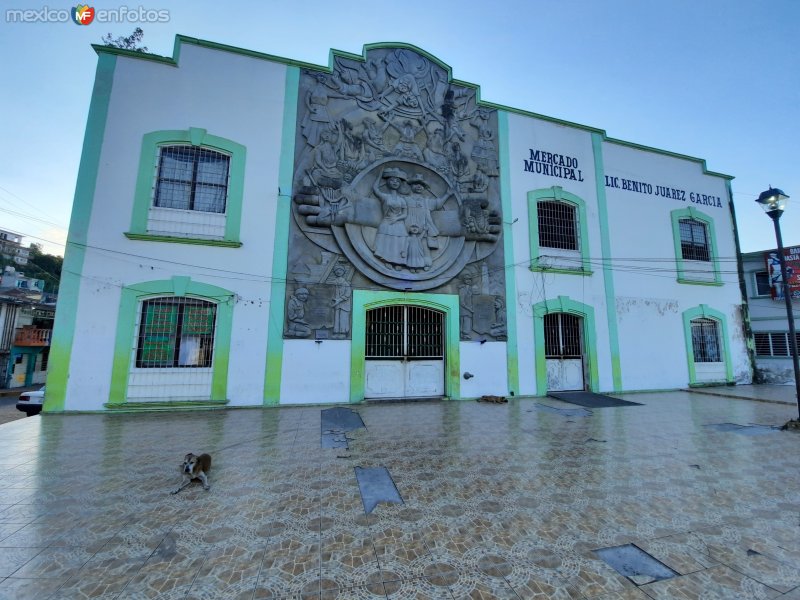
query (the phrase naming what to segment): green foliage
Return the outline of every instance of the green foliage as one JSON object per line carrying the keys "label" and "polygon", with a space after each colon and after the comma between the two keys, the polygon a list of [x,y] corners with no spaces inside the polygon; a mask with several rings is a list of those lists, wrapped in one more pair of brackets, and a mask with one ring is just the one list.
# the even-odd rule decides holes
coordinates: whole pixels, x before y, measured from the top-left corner
{"label": "green foliage", "polygon": [[147,46],[141,46],[141,42],[143,37],[143,30],[138,26],[130,36],[120,36],[113,40],[111,33],[109,33],[101,38],[103,42],[106,46],[108,46],[145,53],[149,52]]}
{"label": "green foliage", "polygon": [[30,247],[30,252],[27,265],[21,266],[17,265],[17,269],[25,272],[27,276],[45,280],[45,290],[57,293],[59,285],[61,272],[63,264],[63,257],[44,253],[40,244],[33,243]]}

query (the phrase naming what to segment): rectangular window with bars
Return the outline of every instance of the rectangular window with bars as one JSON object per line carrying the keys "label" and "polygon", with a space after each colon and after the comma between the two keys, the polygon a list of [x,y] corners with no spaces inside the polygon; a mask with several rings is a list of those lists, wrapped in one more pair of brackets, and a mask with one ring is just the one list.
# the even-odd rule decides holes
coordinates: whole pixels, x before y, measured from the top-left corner
{"label": "rectangular window with bars", "polygon": [[579,250],[577,228],[577,211],[575,207],[564,202],[546,200],[537,202],[537,211],[539,234],[539,246],[542,247],[569,250]]}
{"label": "rectangular window with bars", "polygon": [[160,148],[154,203],[155,207],[189,210],[216,213],[225,213],[229,175],[230,159],[228,155],[207,148],[184,145],[166,146]]}
{"label": "rectangular window with bars", "polygon": [[682,256],[684,260],[710,261],[710,253],[707,232],[705,223],[694,219],[680,219],[679,224]]}
{"label": "rectangular window with bars", "polygon": [[[755,351],[757,356],[786,357],[791,356],[791,349],[789,341],[790,340],[788,332],[754,332]],[[800,332],[796,336],[797,347],[800,349]]]}
{"label": "rectangular window with bars", "polygon": [[365,359],[370,360],[404,358],[409,360],[436,359],[444,359],[444,327],[443,312],[422,307],[397,305],[372,309],[367,312]]}
{"label": "rectangular window with bars", "polygon": [[144,301],[141,308],[136,353],[136,368],[206,367],[210,367],[212,362],[216,309],[216,305],[210,302],[191,298],[181,297],[177,298],[156,298]]}
{"label": "rectangular window with bars", "polygon": [[691,329],[694,358],[694,362],[698,363],[715,362],[722,362],[722,356],[720,345],[717,322],[711,319],[702,318],[691,321]]}
{"label": "rectangular window with bars", "polygon": [[544,317],[545,359],[578,359],[582,357],[581,325],[581,317],[564,313],[548,313]]}

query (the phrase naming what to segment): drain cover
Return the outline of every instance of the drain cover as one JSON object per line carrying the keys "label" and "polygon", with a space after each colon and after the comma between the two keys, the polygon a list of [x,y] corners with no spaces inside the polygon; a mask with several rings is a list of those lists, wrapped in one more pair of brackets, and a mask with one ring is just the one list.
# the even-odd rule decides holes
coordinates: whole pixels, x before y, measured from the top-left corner
{"label": "drain cover", "polygon": [[780,431],[781,428],[763,425],[741,425],[733,423],[721,423],[717,424],[706,424],[704,427],[718,431],[725,432],[733,432],[745,435],[754,436],[771,434]]}
{"label": "drain cover", "polygon": [[391,476],[385,467],[373,467],[369,468],[355,467],[355,472],[359,487],[365,512],[367,514],[371,513],[372,511],[379,502],[387,502],[403,504],[403,501]]}
{"label": "drain cover", "polygon": [[600,549],[594,551],[601,559],[622,575],[628,578],[638,586],[674,577],[677,573],[656,559],[633,544],[619,546]]}
{"label": "drain cover", "polygon": [[335,407],[337,408],[326,409],[321,411],[321,448],[348,448],[348,440],[346,432],[365,427],[359,413],[347,408]]}

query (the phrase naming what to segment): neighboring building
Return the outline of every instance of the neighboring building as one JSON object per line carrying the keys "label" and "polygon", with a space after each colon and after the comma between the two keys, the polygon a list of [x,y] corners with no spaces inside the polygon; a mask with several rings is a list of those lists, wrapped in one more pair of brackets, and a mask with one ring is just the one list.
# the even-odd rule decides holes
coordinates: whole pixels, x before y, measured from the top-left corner
{"label": "neighboring building", "polygon": [[448,66],[418,48],[401,44],[369,44],[362,57],[334,51],[328,69],[180,36],[172,58],[95,45],[99,58],[60,289],[45,411],[357,402],[369,399],[421,397],[474,398],[485,394],[541,396],[552,390],[632,391],[751,381],[739,279],[722,260],[738,254],[728,176],[707,171],[703,160],[607,138],[604,131],[481,101],[477,86],[453,80]]}
{"label": "neighboring building", "polygon": [[0,387],[9,388],[28,386],[45,383],[55,311],[54,307],[30,302],[15,296],[0,295]]}
{"label": "neighboring building", "polygon": [[45,284],[44,280],[31,277],[27,277],[21,272],[17,272],[15,268],[11,266],[6,266],[0,277],[0,293],[6,292],[10,289],[22,290],[26,295],[36,300],[42,300]]}
{"label": "neighboring building", "polygon": [[[794,377],[788,326],[787,311],[784,298],[781,272],[777,249],[742,254],[744,274],[747,290],[750,318],[756,358],[757,380],[766,383],[794,383]],[[800,247],[785,248],[785,253],[794,318],[800,325]],[[797,345],[800,346],[800,334]]]}
{"label": "neighboring building", "polygon": [[0,255],[6,258],[14,260],[15,263],[22,265],[27,264],[31,248],[22,246],[22,236],[5,230],[0,230]]}

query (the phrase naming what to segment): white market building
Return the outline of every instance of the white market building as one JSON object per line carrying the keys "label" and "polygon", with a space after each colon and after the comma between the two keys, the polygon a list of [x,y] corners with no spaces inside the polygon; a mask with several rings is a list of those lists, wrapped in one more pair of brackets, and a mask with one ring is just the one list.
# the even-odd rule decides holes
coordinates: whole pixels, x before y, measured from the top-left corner
{"label": "white market building", "polygon": [[615,392],[674,389],[713,383],[750,383],[752,370],[745,337],[730,176],[709,172],[703,160],[608,138],[604,131],[482,101],[479,87],[453,79],[449,66],[416,47],[396,43],[367,45],[362,56],[334,51],[326,68],[178,35],[172,58],[95,46],[99,59],[75,196],[51,352],[46,411],[66,411],[361,402],[367,399],[417,397],[542,396],[552,389]]}

